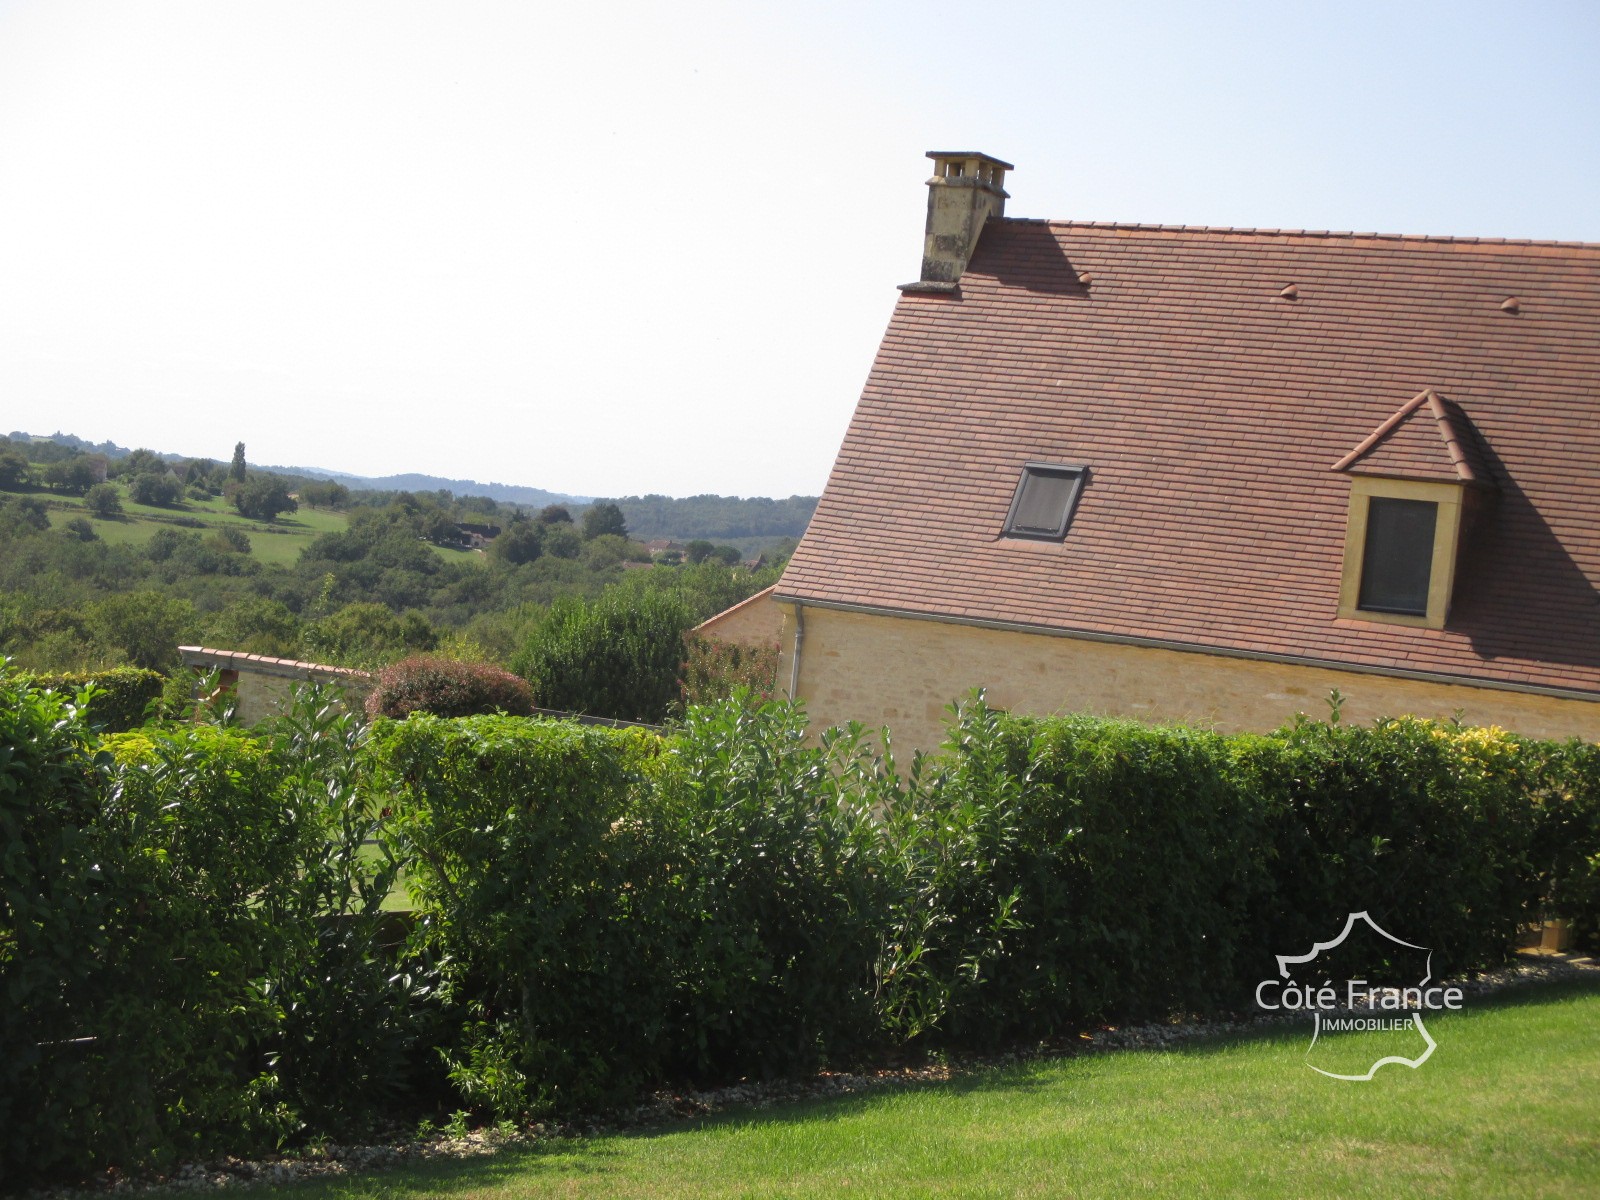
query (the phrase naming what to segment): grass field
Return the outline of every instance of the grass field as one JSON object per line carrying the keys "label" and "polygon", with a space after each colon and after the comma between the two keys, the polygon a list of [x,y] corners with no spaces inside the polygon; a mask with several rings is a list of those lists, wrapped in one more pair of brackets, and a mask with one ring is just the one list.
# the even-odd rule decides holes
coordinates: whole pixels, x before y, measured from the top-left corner
{"label": "grass field", "polygon": [[449,548],[429,543],[430,548],[440,557],[449,562],[464,562],[481,563],[486,561],[486,556],[478,550]]}
{"label": "grass field", "polygon": [[957,1083],[726,1115],[672,1129],[508,1149],[491,1156],[279,1189],[309,1198],[602,1196],[639,1198],[812,1196],[1351,1197],[1600,1197],[1600,987],[1590,982],[1524,989],[1427,1022],[1440,1046],[1420,1070],[1385,1066],[1370,1084],[1342,1083],[1320,1077],[1304,1065],[1307,1038],[1301,1029],[1199,1042],[1166,1051],[1126,1051],[989,1072]]}
{"label": "grass field", "polygon": [[[239,527],[250,537],[253,556],[263,563],[291,565],[317,535],[345,528],[346,518],[340,513],[303,507],[270,523],[243,518],[221,496],[205,501],[184,500],[182,507],[157,507],[131,503],[123,493],[124,516],[116,519],[90,518],[97,535],[109,544],[143,546],[161,527],[201,533],[223,526]],[[88,515],[81,498],[49,495],[51,524],[58,528],[75,517]],[[201,521],[207,529],[195,529],[174,523],[181,517]]]}

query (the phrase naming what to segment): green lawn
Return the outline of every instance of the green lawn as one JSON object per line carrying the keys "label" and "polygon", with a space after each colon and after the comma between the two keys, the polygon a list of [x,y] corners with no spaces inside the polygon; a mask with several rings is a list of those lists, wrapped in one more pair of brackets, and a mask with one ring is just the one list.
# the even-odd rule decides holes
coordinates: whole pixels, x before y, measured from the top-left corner
{"label": "green lawn", "polygon": [[463,562],[482,563],[486,561],[486,555],[476,550],[445,547],[429,543],[430,548],[440,557],[449,562]]}
{"label": "green lawn", "polygon": [[[110,519],[90,518],[97,535],[109,544],[143,546],[162,527],[204,534],[209,529],[230,525],[242,528],[251,539],[253,556],[263,563],[293,565],[303,548],[321,533],[344,529],[347,518],[336,512],[306,507],[268,523],[242,517],[220,496],[203,502],[185,499],[181,507],[166,508],[132,503],[123,493],[124,516]],[[58,528],[75,517],[88,515],[80,497],[50,495],[52,525]],[[177,518],[188,518],[204,522],[206,530],[175,524]]]}
{"label": "green lawn", "polygon": [[1341,1083],[1321,1077],[1304,1066],[1306,1038],[1301,1030],[1215,1040],[1166,1051],[1120,1052],[991,1072],[958,1083],[730,1114],[671,1129],[503,1150],[495,1155],[282,1189],[308,1197],[758,1197],[771,1196],[1396,1197],[1600,1197],[1600,985],[1581,983],[1533,988],[1428,1021],[1439,1048],[1423,1068],[1384,1067],[1372,1083]]}

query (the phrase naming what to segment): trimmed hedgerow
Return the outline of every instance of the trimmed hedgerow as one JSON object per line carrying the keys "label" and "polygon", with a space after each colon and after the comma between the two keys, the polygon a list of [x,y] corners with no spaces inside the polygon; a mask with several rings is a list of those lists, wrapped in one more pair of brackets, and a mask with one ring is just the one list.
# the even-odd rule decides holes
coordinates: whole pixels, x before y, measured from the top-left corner
{"label": "trimmed hedgerow", "polygon": [[510,1117],[537,1107],[595,1101],[653,1077],[660,1061],[664,1011],[671,999],[665,976],[653,969],[663,960],[658,909],[665,866],[653,831],[639,821],[648,759],[659,752],[659,740],[646,733],[498,716],[447,720],[419,713],[404,722],[379,723],[367,752],[372,783],[396,808],[387,836],[411,863],[408,881],[426,936],[449,968],[455,989],[467,1000],[467,1018],[453,1068],[466,1093],[494,1095],[493,1108]]}
{"label": "trimmed hedgerow", "polygon": [[88,721],[106,733],[120,732],[136,728],[144,723],[151,704],[161,697],[167,684],[167,677],[156,671],[133,667],[119,667],[96,672],[43,675],[34,677],[35,686],[71,693],[90,686],[95,690],[88,706]]}
{"label": "trimmed hedgerow", "polygon": [[[361,723],[321,692],[251,734],[208,726],[153,727],[98,740],[68,696],[0,672],[0,1172],[24,1182],[343,1132],[459,1108],[506,1119],[623,1101],[660,1082],[788,1074],[922,1045],[968,1048],[1068,1034],[1096,1021],[1245,1009],[1280,954],[1304,951],[1356,910],[1433,952],[1434,976],[1495,963],[1539,911],[1592,921],[1600,885],[1600,747],[1406,719],[1357,726],[1303,722],[1268,735],[1231,735],[1088,718],[1012,719],[973,697],[955,707],[944,753],[896,760],[889,737],[853,727],[810,735],[801,709],[741,694],[691,711],[670,734],[496,715]],[[414,906],[408,944],[380,908],[403,876]]]}
{"label": "trimmed hedgerow", "polygon": [[167,1167],[182,1155],[268,1150],[307,1128],[360,1132],[426,1093],[434,1037],[422,1034],[433,1010],[427,965],[414,959],[398,965],[382,945],[382,906],[397,865],[364,849],[377,820],[352,786],[362,727],[328,695],[308,689],[292,711],[258,735],[209,725],[153,727],[97,739],[70,698],[0,671],[0,1036],[0,1178],[17,1185],[120,1167]]}
{"label": "trimmed hedgerow", "polygon": [[406,658],[380,671],[366,702],[366,712],[373,717],[403,718],[416,711],[443,717],[460,717],[499,712],[526,717],[534,710],[532,691],[524,679],[489,663],[469,663],[423,655]]}

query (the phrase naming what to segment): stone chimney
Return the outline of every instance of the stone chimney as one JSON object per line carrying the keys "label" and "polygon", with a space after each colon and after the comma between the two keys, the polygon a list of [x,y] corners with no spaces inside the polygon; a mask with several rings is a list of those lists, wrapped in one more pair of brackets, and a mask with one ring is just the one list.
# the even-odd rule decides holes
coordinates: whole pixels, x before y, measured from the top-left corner
{"label": "stone chimney", "polygon": [[934,174],[927,182],[929,192],[925,244],[920,281],[902,286],[901,291],[953,291],[965,269],[988,217],[1003,217],[1007,194],[1003,188],[1005,174],[1013,165],[976,151],[929,151],[926,156],[934,161]]}

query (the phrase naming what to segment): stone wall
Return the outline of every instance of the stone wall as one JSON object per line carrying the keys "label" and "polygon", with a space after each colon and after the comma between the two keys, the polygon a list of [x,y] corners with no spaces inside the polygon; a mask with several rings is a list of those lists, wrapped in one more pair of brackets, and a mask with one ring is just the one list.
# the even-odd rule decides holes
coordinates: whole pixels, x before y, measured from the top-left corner
{"label": "stone wall", "polygon": [[[856,719],[872,726],[889,725],[900,748],[935,749],[942,739],[946,705],[980,685],[995,706],[1033,715],[1074,712],[1129,717],[1153,723],[1184,723],[1226,732],[1271,730],[1302,712],[1319,719],[1329,716],[1327,697],[1334,688],[1344,696],[1343,719],[1359,722],[1406,714],[1447,720],[1458,712],[1469,725],[1498,725],[1530,736],[1600,740],[1600,701],[1568,699],[1498,689],[1418,681],[1381,675],[993,629],[887,615],[856,613],[805,606],[798,696],[805,701],[815,729]],[[787,618],[779,675],[780,688],[787,690],[792,673],[794,604],[776,603]]]}
{"label": "stone wall", "polygon": [[335,685],[345,689],[347,704],[360,705],[371,687],[371,676],[363,671],[247,653],[184,645],[179,650],[185,664],[198,678],[214,670],[219,671],[221,684],[233,689],[238,719],[245,724],[253,724],[282,712],[287,707],[296,683],[315,683]]}

